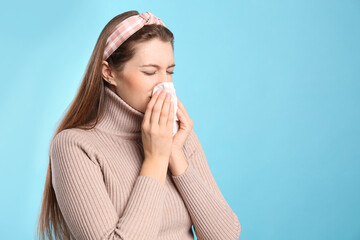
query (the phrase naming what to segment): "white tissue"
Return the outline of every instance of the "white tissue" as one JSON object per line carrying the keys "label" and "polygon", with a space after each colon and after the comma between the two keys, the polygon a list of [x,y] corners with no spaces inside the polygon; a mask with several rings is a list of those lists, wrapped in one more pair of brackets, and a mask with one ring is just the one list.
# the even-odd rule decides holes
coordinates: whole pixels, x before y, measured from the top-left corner
{"label": "white tissue", "polygon": [[177,120],[178,122],[177,111],[177,100],[176,93],[173,82],[162,82],[164,83],[160,83],[154,87],[152,94],[152,95],[159,89],[163,89],[167,92],[171,93],[171,102],[174,103],[174,114],[173,131],[173,136],[175,135],[178,130],[178,125]]}

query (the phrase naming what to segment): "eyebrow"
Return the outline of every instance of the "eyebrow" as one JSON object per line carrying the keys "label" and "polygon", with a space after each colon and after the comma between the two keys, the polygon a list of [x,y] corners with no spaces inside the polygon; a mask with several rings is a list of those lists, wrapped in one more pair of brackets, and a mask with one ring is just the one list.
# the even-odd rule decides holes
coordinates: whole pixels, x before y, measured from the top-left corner
{"label": "eyebrow", "polygon": [[[153,67],[160,68],[160,66],[155,64],[147,64],[145,65],[140,65],[140,67],[145,67],[149,66]],[[175,64],[171,64],[173,65],[168,66],[168,68],[175,67]]]}

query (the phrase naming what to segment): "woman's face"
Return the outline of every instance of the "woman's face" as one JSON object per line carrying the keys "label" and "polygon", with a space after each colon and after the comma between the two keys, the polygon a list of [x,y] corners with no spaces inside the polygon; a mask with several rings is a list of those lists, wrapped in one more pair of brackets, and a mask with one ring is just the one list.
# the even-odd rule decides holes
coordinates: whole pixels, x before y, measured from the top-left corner
{"label": "woman's face", "polygon": [[136,49],[134,57],[126,63],[122,72],[118,73],[111,70],[107,62],[103,60],[103,78],[108,81],[113,80],[111,87],[124,101],[134,108],[143,113],[145,112],[147,105],[150,100],[153,89],[156,85],[162,82],[172,82],[172,74],[175,64],[172,46],[170,42],[164,42],[156,38],[142,43],[138,43],[135,47]]}

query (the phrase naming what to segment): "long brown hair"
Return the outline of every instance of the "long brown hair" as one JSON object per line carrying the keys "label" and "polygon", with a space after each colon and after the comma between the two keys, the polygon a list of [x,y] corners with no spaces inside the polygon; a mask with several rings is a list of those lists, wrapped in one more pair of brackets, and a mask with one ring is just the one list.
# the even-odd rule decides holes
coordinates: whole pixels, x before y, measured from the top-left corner
{"label": "long brown hair", "polygon": [[[86,68],[81,84],[75,97],[65,115],[54,133],[52,139],[58,133],[65,129],[73,128],[90,129],[94,127],[102,116],[102,110],[101,106],[104,101],[105,91],[104,87],[109,83],[102,79],[102,59],[106,41],[111,32],[118,23],[131,16],[140,14],[138,11],[128,11],[114,17],[107,24],[101,32]],[[38,219],[37,236],[41,239],[45,239],[45,235],[51,240],[55,237],[55,239],[63,239],[70,240],[71,236],[69,228],[68,228],[60,210],[52,184],[51,160],[49,151],[49,161],[44,188],[40,215]],[[174,51],[174,37],[171,31],[166,27],[159,25],[152,24],[144,26],[127,39],[107,60],[111,68],[119,72],[123,71],[124,63],[129,60],[134,56],[136,43],[143,42],[155,38],[157,38],[165,42],[170,42]]]}

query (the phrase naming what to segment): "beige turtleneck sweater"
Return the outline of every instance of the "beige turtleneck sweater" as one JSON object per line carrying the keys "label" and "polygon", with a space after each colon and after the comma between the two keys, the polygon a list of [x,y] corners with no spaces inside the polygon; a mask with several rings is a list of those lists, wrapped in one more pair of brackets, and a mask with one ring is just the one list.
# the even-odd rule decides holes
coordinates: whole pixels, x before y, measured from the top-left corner
{"label": "beige turtleneck sweater", "polygon": [[52,181],[58,203],[67,225],[75,239],[117,239],[121,240],[138,239],[177,239],[181,240],[194,239],[192,224],[198,240],[213,239],[238,239],[241,231],[240,223],[236,215],[226,202],[213,177],[207,162],[203,149],[195,132],[191,131],[184,145],[183,152],[189,164],[185,172],[177,176],[173,176],[169,169],[165,185],[151,177],[139,175],[144,158],[141,136],[141,125],[144,114],[129,105],[109,88],[105,86],[106,98],[104,106],[105,116],[92,130],[83,130],[79,128],[66,129],[57,134],[50,145]]}

